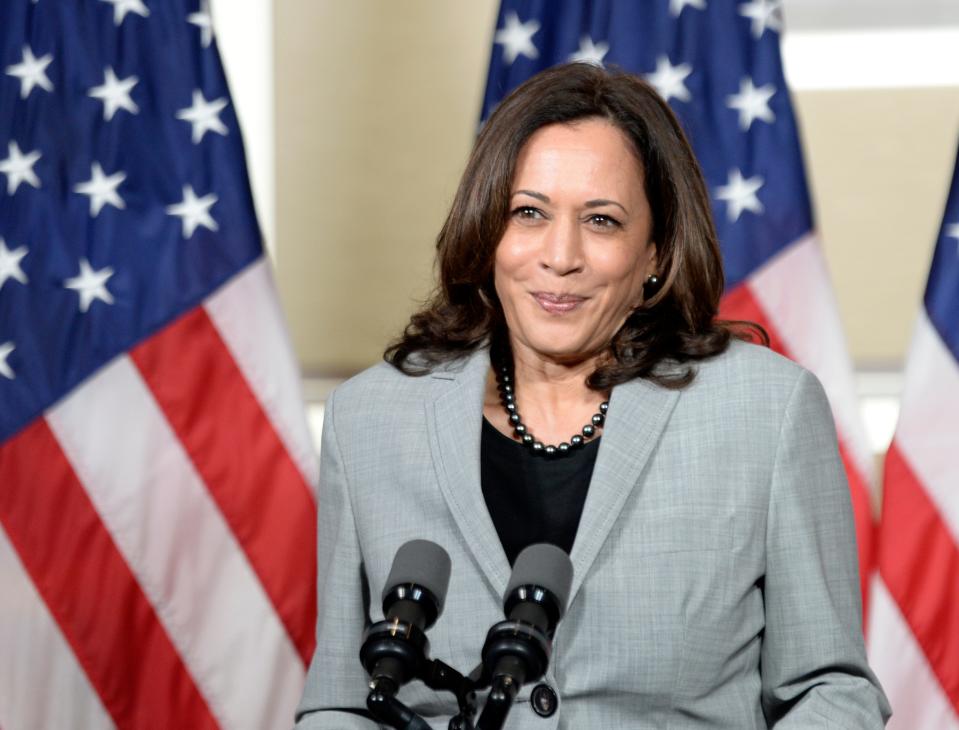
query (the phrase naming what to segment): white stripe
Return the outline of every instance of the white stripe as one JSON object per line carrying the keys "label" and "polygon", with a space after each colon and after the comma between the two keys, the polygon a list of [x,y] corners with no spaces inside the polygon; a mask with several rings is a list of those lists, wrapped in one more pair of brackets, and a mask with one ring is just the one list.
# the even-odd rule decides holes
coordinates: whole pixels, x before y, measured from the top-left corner
{"label": "white stripe", "polygon": [[869,653],[870,662],[892,706],[893,716],[887,726],[888,730],[959,730],[959,720],[894,600],[878,577],[873,581],[870,600]]}
{"label": "white stripe", "polygon": [[870,453],[859,413],[852,367],[842,329],[836,300],[817,236],[810,233],[784,249],[749,278],[749,286],[793,357],[820,379],[829,398],[838,430],[851,457],[855,462],[867,485],[875,485],[873,459]]}
{"label": "white stripe", "polygon": [[110,363],[47,414],[48,423],[107,528],[127,562],[218,721],[227,729],[287,727],[302,688],[304,669],[289,636],[230,529],[133,363],[125,355]]}
{"label": "white stripe", "polygon": [[205,308],[245,378],[304,478],[315,490],[318,483],[318,463],[306,422],[306,409],[295,355],[288,339],[286,325],[268,261],[262,258],[235,277],[206,301]]}
{"label": "white stripe", "polygon": [[113,722],[43,600],[36,590],[4,530],[0,528],[0,662],[0,726],[6,730],[23,730],[45,728],[83,728],[87,730],[114,728]]}
{"label": "white stripe", "polygon": [[949,528],[954,540],[959,544],[959,366],[930,322],[923,307],[918,318],[907,362],[900,417],[894,439]]}

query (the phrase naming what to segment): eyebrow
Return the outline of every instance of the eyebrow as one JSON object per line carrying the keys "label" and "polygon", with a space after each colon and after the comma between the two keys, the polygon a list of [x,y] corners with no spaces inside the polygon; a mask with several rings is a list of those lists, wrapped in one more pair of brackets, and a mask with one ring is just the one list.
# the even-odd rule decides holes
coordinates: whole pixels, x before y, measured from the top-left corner
{"label": "eyebrow", "polygon": [[[585,208],[592,208],[610,205],[616,206],[623,210],[623,212],[629,214],[623,205],[613,200],[607,199],[595,199],[585,202]],[[535,191],[525,189],[521,189],[514,192],[511,197],[521,194],[529,196],[548,204],[551,202],[548,196]]]}

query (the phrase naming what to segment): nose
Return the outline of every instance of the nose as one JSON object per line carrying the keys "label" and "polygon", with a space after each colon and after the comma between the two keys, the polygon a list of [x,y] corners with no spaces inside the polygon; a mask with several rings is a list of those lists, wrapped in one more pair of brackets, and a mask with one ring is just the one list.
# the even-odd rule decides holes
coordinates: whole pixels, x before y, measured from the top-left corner
{"label": "nose", "polygon": [[582,234],[576,220],[563,221],[557,220],[547,230],[544,237],[541,253],[541,266],[560,276],[564,276],[581,271],[584,266],[584,254]]}

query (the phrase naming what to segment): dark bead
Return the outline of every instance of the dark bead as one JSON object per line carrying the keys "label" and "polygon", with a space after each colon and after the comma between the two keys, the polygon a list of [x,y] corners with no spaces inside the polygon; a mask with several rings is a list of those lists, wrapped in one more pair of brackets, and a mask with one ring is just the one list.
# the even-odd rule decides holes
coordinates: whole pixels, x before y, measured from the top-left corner
{"label": "dark bead", "polygon": [[524,435],[527,431],[527,427],[523,424],[521,422],[517,422],[514,427],[514,432],[520,435]]}
{"label": "dark bead", "polygon": [[513,392],[513,386],[507,383],[504,383],[501,387],[502,391],[507,394],[512,394]]}
{"label": "dark bead", "polygon": [[519,414],[515,412],[511,412],[509,416],[509,421],[515,425],[520,423],[521,419]]}
{"label": "dark bead", "polygon": [[513,403],[515,399],[515,396],[511,393],[507,393],[503,394],[502,398],[505,403]]}
{"label": "dark bead", "polygon": [[605,415],[607,413],[609,405],[608,401],[605,401],[599,405],[599,412]]}
{"label": "dark bead", "polygon": [[580,446],[585,442],[582,436],[578,434],[571,437],[570,442],[571,447],[576,447]]}
{"label": "dark bead", "polygon": [[584,437],[588,438],[593,436],[595,432],[594,426],[590,425],[585,425],[582,429],[582,433]]}
{"label": "dark bead", "polygon": [[[533,444],[534,440],[533,436],[529,433],[522,433],[522,443],[528,446]],[[525,425],[524,428],[525,430]]]}
{"label": "dark bead", "polygon": [[500,382],[505,384],[506,383],[511,383],[512,379],[510,375],[509,374],[504,372],[504,373],[501,377]]}
{"label": "dark bead", "polygon": [[557,450],[554,445],[545,445],[544,452],[546,456],[554,456]]}
{"label": "dark bead", "polygon": [[603,424],[604,420],[604,416],[599,413],[592,415],[592,424],[595,426],[599,426]]}
{"label": "dark bead", "polygon": [[516,402],[507,402],[504,406],[507,411],[511,413],[516,412],[517,407],[515,403]]}
{"label": "dark bead", "polygon": [[562,454],[567,453],[570,449],[570,444],[566,442],[562,442],[557,446],[557,450]]}
{"label": "dark bead", "polygon": [[545,447],[543,443],[538,441],[534,441],[532,445],[532,449],[534,453],[539,453],[543,452]]}

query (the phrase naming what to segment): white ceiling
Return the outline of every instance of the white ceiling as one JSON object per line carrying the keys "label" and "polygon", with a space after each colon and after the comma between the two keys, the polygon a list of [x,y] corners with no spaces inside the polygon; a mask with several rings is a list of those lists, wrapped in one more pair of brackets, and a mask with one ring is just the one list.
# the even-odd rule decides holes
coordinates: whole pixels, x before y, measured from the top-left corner
{"label": "white ceiling", "polygon": [[955,0],[783,0],[787,31],[806,32],[867,30],[878,29],[906,29],[959,27],[959,3]]}
{"label": "white ceiling", "polygon": [[787,79],[794,90],[959,86],[959,0],[784,0],[785,29],[782,48]]}

